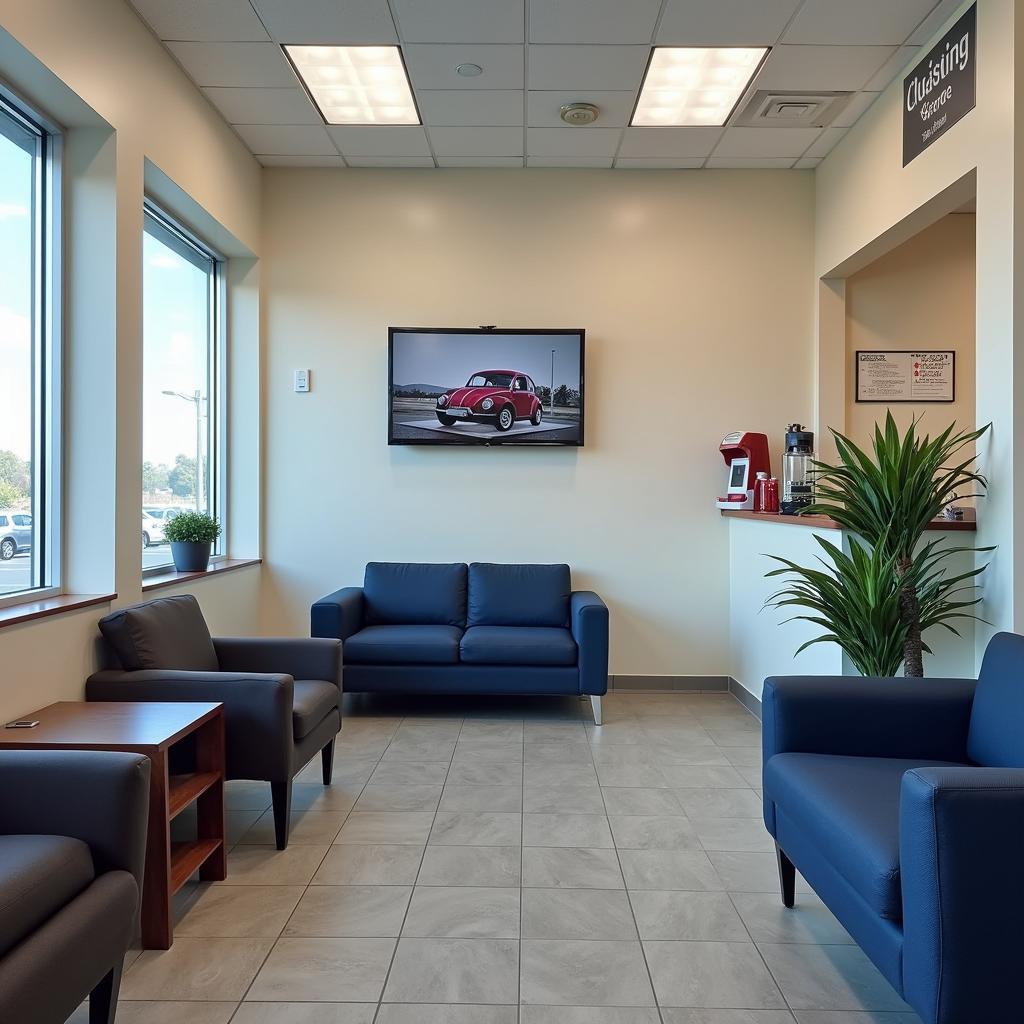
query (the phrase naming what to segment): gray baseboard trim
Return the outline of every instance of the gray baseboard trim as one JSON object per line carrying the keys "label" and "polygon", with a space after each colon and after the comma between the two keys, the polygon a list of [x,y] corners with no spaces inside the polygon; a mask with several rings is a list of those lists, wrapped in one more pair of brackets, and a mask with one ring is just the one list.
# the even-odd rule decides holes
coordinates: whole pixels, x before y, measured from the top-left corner
{"label": "gray baseboard trim", "polygon": [[658,692],[728,692],[730,679],[726,676],[654,675],[609,675],[609,691]]}
{"label": "gray baseboard trim", "polygon": [[759,720],[761,720],[762,714],[762,709],[761,700],[744,687],[734,678],[728,677],[728,692],[752,714]]}

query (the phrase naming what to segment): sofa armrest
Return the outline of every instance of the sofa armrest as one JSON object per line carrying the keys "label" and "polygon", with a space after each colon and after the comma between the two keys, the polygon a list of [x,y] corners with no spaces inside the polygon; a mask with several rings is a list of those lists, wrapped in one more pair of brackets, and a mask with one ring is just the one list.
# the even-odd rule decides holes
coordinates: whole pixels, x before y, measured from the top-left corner
{"label": "sofa armrest", "polygon": [[571,630],[579,651],[580,694],[602,695],[607,692],[609,640],[609,615],[607,606],[597,594],[589,591],[572,592],[570,599]]}
{"label": "sofa armrest", "polygon": [[318,639],[245,637],[241,638],[214,638],[213,643],[222,671],[232,673],[267,673],[289,675],[296,679],[310,679],[330,681],[341,687],[341,642],[336,639]]}
{"label": "sofa armrest", "polygon": [[975,680],[791,676],[766,679],[762,695],[762,740],[764,761],[781,751],[967,762],[967,738],[975,684]]}
{"label": "sofa armrest", "polygon": [[4,750],[0,752],[0,834],[60,835],[80,839],[90,847],[96,871],[124,870],[133,874],[141,892],[146,842],[151,762],[144,755],[115,751],[59,750]]}
{"label": "sofa armrest", "polygon": [[228,778],[286,781],[290,776],[293,739],[292,719],[294,683],[291,674],[275,674],[149,670],[137,671],[107,670],[93,674],[86,683],[86,699],[92,701],[219,702],[223,704]]}
{"label": "sofa armrest", "polygon": [[336,638],[343,641],[363,628],[365,603],[363,589],[359,587],[348,587],[339,590],[318,600],[311,608],[311,636]]}
{"label": "sofa armrest", "polygon": [[937,1024],[1018,1019],[1020,1015],[1019,931],[1024,912],[1024,891],[1020,871],[1024,856],[1024,770],[1000,768],[932,768],[913,769],[903,776],[900,806],[900,859],[904,922],[904,996],[925,1021]]}

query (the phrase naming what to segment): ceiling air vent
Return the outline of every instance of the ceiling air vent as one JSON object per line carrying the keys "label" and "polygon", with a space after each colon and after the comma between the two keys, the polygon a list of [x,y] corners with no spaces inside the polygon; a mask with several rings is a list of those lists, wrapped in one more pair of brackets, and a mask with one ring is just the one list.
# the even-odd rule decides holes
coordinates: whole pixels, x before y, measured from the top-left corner
{"label": "ceiling air vent", "polygon": [[853,94],[849,92],[783,92],[759,90],[755,94],[733,121],[735,125],[769,127],[827,127],[848,103]]}

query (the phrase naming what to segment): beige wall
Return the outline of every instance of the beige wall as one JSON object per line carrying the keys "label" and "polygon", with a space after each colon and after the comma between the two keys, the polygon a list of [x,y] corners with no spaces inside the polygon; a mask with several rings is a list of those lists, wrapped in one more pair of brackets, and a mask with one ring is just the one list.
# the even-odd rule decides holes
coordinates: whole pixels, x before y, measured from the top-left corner
{"label": "beige wall", "polygon": [[[902,430],[917,416],[923,429],[934,434],[954,422],[966,429],[975,424],[975,217],[971,214],[956,214],[945,217],[846,280],[846,366],[851,369],[847,376],[845,433],[859,444],[869,442],[875,425],[891,410]],[[856,403],[855,356],[857,350],[941,349],[955,351],[955,401],[951,403],[899,403],[888,407],[883,403]]]}
{"label": "beige wall", "polygon": [[[725,475],[717,444],[731,429],[769,430],[776,450],[786,422],[811,416],[813,182],[803,172],[410,171],[268,171],[265,176],[264,268],[267,374],[265,630],[303,633],[311,601],[339,586],[360,583],[367,559],[568,561],[577,585],[596,588],[612,605],[612,672],[623,674],[724,674],[728,668],[728,531],[712,504]],[[586,327],[587,444],[578,450],[388,448],[386,441],[387,329],[389,325]],[[312,368],[312,394],[292,394],[292,369]]]}
{"label": "beige wall", "polygon": [[[118,593],[120,605],[142,598],[138,520],[141,497],[141,367],[142,203],[148,180],[160,178],[194,199],[181,213],[199,212],[218,225],[216,241],[230,240],[235,252],[258,252],[260,229],[260,166],[123,0],[0,0],[0,72],[8,84],[66,130],[66,334],[65,453],[67,578],[77,592]],[[100,607],[0,630],[0,662],[4,667],[0,698],[0,721],[58,699],[80,699],[85,676],[94,664],[95,622],[108,608]],[[216,632],[254,631],[259,590],[258,568],[203,582],[195,588]],[[246,330],[247,374],[256,366],[255,384],[244,397],[258,415],[258,330],[252,268],[245,275],[242,304],[250,308],[229,329]],[[252,482],[251,503],[259,501],[250,449],[241,475]]]}

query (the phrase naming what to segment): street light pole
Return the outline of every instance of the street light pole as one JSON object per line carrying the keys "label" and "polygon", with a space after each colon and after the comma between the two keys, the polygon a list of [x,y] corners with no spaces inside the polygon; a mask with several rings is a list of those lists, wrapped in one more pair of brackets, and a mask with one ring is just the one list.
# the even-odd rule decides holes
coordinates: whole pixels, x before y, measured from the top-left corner
{"label": "street light pole", "polygon": [[554,403],[553,399],[554,393],[554,367],[555,355],[556,349],[551,349],[551,375],[550,396],[549,400],[550,404],[549,413],[553,415],[553,409]]}
{"label": "street light pole", "polygon": [[167,396],[177,397],[194,404],[196,417],[195,458],[195,496],[196,512],[203,511],[202,498],[202,404],[201,390],[197,389],[191,395],[166,389],[162,393]]}

